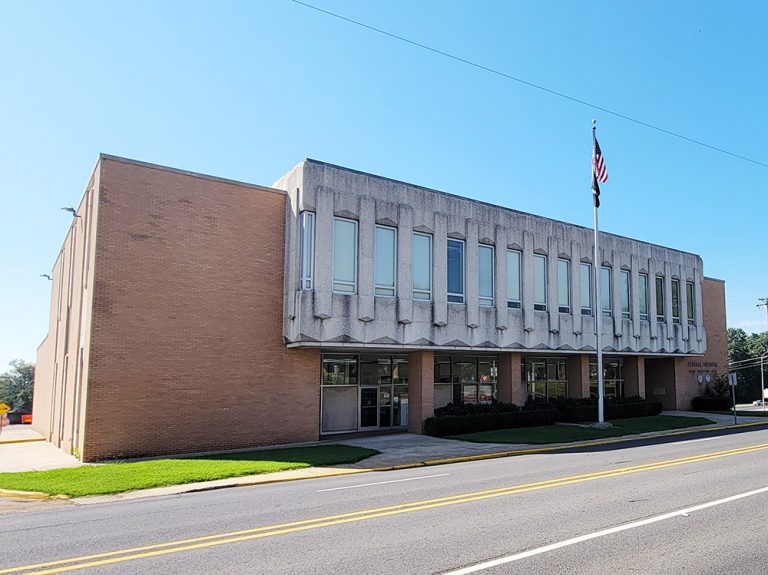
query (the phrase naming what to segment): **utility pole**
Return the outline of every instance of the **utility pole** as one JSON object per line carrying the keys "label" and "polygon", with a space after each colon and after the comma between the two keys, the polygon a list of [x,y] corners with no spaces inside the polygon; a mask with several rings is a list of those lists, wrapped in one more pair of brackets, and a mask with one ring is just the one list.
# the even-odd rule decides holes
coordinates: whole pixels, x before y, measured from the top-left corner
{"label": "utility pole", "polygon": [[[761,392],[762,396],[761,401],[764,413],[766,410],[765,385],[764,377],[765,379],[764,370],[764,361],[768,352],[768,345],[767,348],[761,356],[760,358],[761,386]],[[768,324],[768,298],[757,298],[761,303],[757,304],[757,307],[764,307],[766,310],[766,321]]]}

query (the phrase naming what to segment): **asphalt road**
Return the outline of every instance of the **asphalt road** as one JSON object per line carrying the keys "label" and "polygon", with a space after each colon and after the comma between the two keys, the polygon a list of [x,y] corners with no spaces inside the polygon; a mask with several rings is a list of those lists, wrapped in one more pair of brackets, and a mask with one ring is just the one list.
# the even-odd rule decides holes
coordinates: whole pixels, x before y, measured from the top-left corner
{"label": "asphalt road", "polygon": [[722,435],[704,434],[610,446],[398,471],[354,475],[10,515],[0,521],[0,573],[179,574],[282,573],[294,574],[523,573],[766,574],[768,565],[768,430],[758,428],[747,432]]}

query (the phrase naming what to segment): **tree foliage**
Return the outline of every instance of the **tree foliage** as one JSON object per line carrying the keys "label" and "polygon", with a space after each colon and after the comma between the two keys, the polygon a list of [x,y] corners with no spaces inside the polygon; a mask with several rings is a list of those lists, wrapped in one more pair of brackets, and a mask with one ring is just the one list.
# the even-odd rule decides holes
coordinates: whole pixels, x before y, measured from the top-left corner
{"label": "tree foliage", "polygon": [[16,358],[10,362],[11,369],[0,375],[0,402],[8,404],[15,410],[29,412],[32,408],[34,373],[35,365]]}
{"label": "tree foliage", "polygon": [[[728,359],[730,364],[759,357],[768,350],[768,332],[748,334],[741,328],[728,328],[727,332],[728,342]],[[736,388],[736,402],[750,402],[761,397],[761,385],[760,368],[759,364],[755,366],[737,370],[738,378],[738,384]],[[766,364],[766,385],[768,388],[768,358]],[[751,365],[746,361],[743,365]]]}

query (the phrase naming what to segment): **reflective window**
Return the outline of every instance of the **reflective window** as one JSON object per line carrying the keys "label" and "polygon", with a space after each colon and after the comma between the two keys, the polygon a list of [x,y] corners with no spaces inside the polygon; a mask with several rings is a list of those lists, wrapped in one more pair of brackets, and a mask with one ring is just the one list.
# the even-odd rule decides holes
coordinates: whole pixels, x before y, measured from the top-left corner
{"label": "reflective window", "polygon": [[431,300],[432,296],[432,236],[427,234],[419,233],[414,233],[412,240],[412,267],[413,289],[413,298],[421,300]]}
{"label": "reflective window", "polygon": [[396,272],[396,250],[397,234],[395,228],[380,226],[377,225],[375,230],[374,253],[374,264],[375,268],[374,275],[374,295],[395,297]]}
{"label": "reflective window", "polygon": [[546,311],[547,307],[547,257],[543,255],[534,255],[534,301],[534,310]]}
{"label": "reflective window", "polygon": [[630,272],[626,270],[621,270],[620,280],[621,278],[620,293],[620,301],[622,318],[629,319],[631,318],[631,312],[630,305],[631,299],[630,276]]}
{"label": "reflective window", "polygon": [[591,269],[591,265],[588,263],[580,263],[580,301],[581,313],[584,315],[592,315],[592,298],[593,290]]}
{"label": "reflective window", "polygon": [[648,321],[649,317],[648,306],[648,278],[647,274],[639,274],[639,281],[638,291],[639,301],[639,312],[641,320]]}
{"label": "reflective window", "polygon": [[560,313],[570,313],[570,262],[567,260],[559,259],[558,262],[557,276],[558,288],[558,308]]}
{"label": "reflective window", "polygon": [[665,320],[665,311],[664,298],[665,294],[664,285],[664,278],[661,276],[656,276],[655,282],[656,282],[655,290],[656,292],[656,311],[657,321],[662,322]]}
{"label": "reflective window", "polygon": [[672,300],[672,309],[673,323],[680,323],[680,297],[679,280],[673,279],[671,283],[672,293],[671,292]]}
{"label": "reflective window", "polygon": [[323,355],[322,368],[322,385],[357,385],[357,356],[332,355]]}
{"label": "reflective window", "polygon": [[605,267],[601,267],[601,282],[600,287],[601,295],[600,293],[602,315],[605,317],[612,317],[612,272],[611,268]]}
{"label": "reflective window", "polygon": [[333,246],[333,291],[344,293],[356,293],[357,253],[357,221],[335,218],[334,223]]}
{"label": "reflective window", "polygon": [[686,291],[687,319],[689,324],[694,324],[695,322],[694,309],[695,311],[694,302],[694,283],[690,282],[686,282]]}
{"label": "reflective window", "polygon": [[[603,375],[604,397],[608,399],[620,398],[624,397],[623,358],[604,358],[603,363]],[[590,395],[593,399],[598,397],[597,364],[596,360],[590,359],[589,367],[590,383]]]}
{"label": "reflective window", "polygon": [[524,376],[526,380],[527,396],[529,401],[542,400],[546,401],[567,397],[567,377],[566,360],[562,358],[525,358],[523,366]]}
{"label": "reflective window", "polygon": [[464,242],[460,240],[449,239],[447,243],[447,291],[448,289],[447,300],[450,303],[464,303]]}
{"label": "reflective window", "polygon": [[494,306],[494,247],[482,244],[478,246],[478,303],[482,306]]}
{"label": "reflective window", "polygon": [[521,308],[521,252],[513,250],[507,250],[507,306],[510,308]]}
{"label": "reflective window", "polygon": [[495,401],[497,372],[496,356],[435,356],[434,365],[435,388],[434,393],[434,405],[437,409],[450,403],[459,404],[493,403]]}
{"label": "reflective window", "polygon": [[305,211],[301,215],[301,279],[300,286],[302,290],[309,290],[313,289],[313,276],[315,215],[314,213]]}

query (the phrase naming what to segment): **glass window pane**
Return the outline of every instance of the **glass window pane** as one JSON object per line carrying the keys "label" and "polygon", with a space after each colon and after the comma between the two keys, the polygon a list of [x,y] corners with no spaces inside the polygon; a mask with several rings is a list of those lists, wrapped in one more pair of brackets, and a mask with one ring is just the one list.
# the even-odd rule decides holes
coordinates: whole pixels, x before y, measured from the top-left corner
{"label": "glass window pane", "polygon": [[631,299],[630,288],[630,272],[626,270],[621,270],[621,293],[620,291],[621,309],[622,317],[627,318],[631,317],[630,304]]}
{"label": "glass window pane", "polygon": [[314,228],[315,214],[311,212],[303,212],[301,220],[301,283],[300,288],[310,290],[313,288],[312,282],[313,274],[314,248]]}
{"label": "glass window pane", "polygon": [[349,220],[335,219],[334,224],[333,251],[333,274],[335,291],[355,292],[357,245],[357,222]]}
{"label": "glass window pane", "polygon": [[547,296],[546,298],[547,291],[546,286],[547,282],[546,265],[547,260],[546,256],[540,255],[534,255],[534,308],[544,311],[546,310]]}
{"label": "glass window pane", "polygon": [[694,284],[691,282],[686,282],[686,292],[687,300],[686,298],[687,310],[687,318],[689,323],[694,324]]}
{"label": "glass window pane", "polygon": [[612,314],[612,295],[611,268],[603,267],[601,269],[601,278],[600,291],[601,307],[603,316],[610,317]]}
{"label": "glass window pane", "polygon": [[493,247],[485,245],[478,245],[478,286],[479,304],[488,306],[493,305],[494,289],[493,281],[494,277],[494,251]]}
{"label": "glass window pane", "polygon": [[592,292],[593,290],[591,278],[591,265],[587,263],[580,263],[580,304],[582,309],[582,313],[591,314],[592,306]]}
{"label": "glass window pane", "polygon": [[377,295],[395,295],[395,277],[396,229],[388,227],[376,226],[375,235],[374,278]]}
{"label": "glass window pane", "polygon": [[680,317],[680,312],[679,299],[680,295],[679,288],[679,281],[673,279],[671,283],[672,285],[672,311],[673,321],[679,321]]}
{"label": "glass window pane", "polygon": [[448,302],[455,303],[464,303],[464,244],[462,241],[449,239],[447,246],[447,276]]}
{"label": "glass window pane", "polygon": [[507,295],[508,301],[519,303],[521,300],[521,254],[519,251],[509,250],[507,252]]}
{"label": "glass window pane", "polygon": [[656,312],[658,321],[664,321],[664,278],[660,276],[656,276]]}
{"label": "glass window pane", "polygon": [[558,287],[558,304],[561,312],[568,312],[570,307],[570,261],[560,259],[558,262],[558,271],[557,275]]}
{"label": "glass window pane", "polygon": [[357,385],[357,356],[346,356],[324,355],[322,363],[323,374],[322,375],[322,381],[323,385]]}
{"label": "glass window pane", "polygon": [[432,237],[426,234],[414,233],[412,242],[413,254],[412,276],[413,280],[414,299],[423,299],[427,300],[431,299],[432,249]]}
{"label": "glass window pane", "polygon": [[648,276],[645,274],[640,274],[639,279],[639,311],[641,318],[647,320],[648,318],[648,303],[647,299],[648,295]]}

